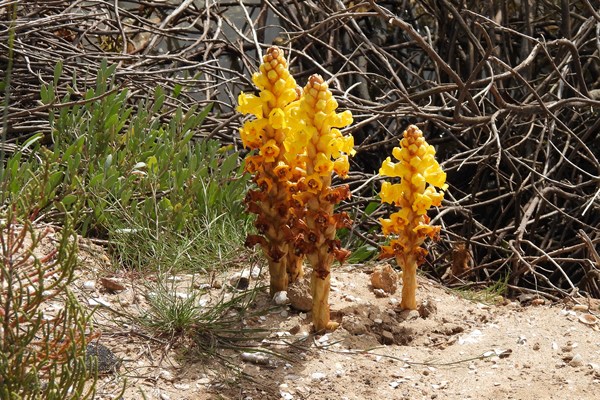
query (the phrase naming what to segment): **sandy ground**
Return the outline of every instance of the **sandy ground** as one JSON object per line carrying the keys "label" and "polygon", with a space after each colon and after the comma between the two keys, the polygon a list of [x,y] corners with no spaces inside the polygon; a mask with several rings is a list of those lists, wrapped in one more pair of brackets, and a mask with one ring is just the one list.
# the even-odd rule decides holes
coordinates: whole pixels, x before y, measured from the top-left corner
{"label": "sandy ground", "polygon": [[[76,283],[75,288],[85,305],[101,303],[95,314],[96,326],[102,333],[100,341],[124,360],[117,372],[103,375],[98,384],[98,398],[114,398],[125,381],[124,399],[271,399],[560,399],[597,399],[600,391],[600,326],[595,317],[599,313],[600,301],[583,298],[555,304],[529,298],[524,302],[504,300],[491,304],[471,300],[423,278],[419,279],[418,299],[424,306],[420,312],[402,312],[398,310],[399,291],[386,297],[376,297],[370,285],[370,269],[363,267],[341,267],[333,271],[331,307],[333,317],[341,321],[341,328],[322,337],[310,334],[310,313],[298,312],[287,305],[275,306],[265,292],[260,292],[249,311],[268,310],[263,315],[245,318],[245,328],[269,328],[263,340],[251,344],[280,356],[260,353],[254,356],[237,352],[224,352],[238,368],[253,379],[242,378],[233,369],[225,370],[217,360],[191,360],[184,355],[191,345],[180,342],[174,346],[134,326],[110,310],[143,312],[143,289],[148,277],[118,276],[125,284],[125,291],[109,292],[99,282],[100,275],[119,275],[98,248],[93,251],[89,249],[80,256],[86,272]],[[217,298],[232,288],[227,284],[235,270],[222,277],[223,287],[209,289],[204,298]],[[250,287],[265,280],[264,276],[250,280]],[[185,283],[191,276],[183,276],[174,280]]]}

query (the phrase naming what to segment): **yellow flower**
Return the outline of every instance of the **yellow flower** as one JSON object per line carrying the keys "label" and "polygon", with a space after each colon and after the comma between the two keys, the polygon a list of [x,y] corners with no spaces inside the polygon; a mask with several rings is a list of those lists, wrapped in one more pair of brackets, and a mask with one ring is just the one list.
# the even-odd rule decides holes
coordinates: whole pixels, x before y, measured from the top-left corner
{"label": "yellow flower", "polygon": [[240,130],[240,135],[243,144],[245,148],[256,149],[262,146],[265,135],[266,120],[262,119],[256,119],[258,120],[246,121]]}
{"label": "yellow flower", "polygon": [[270,112],[269,117],[269,122],[271,126],[275,129],[282,129],[286,128],[286,115],[284,111],[280,108],[275,108]]}
{"label": "yellow flower", "polygon": [[274,162],[276,157],[279,155],[280,151],[279,147],[277,145],[275,140],[273,139],[269,139],[260,149],[260,154],[264,157],[264,161],[267,162]]}
{"label": "yellow flower", "polygon": [[321,176],[325,176],[330,175],[333,168],[334,164],[323,152],[318,152],[316,157],[314,161],[314,171]]}
{"label": "yellow flower", "polygon": [[273,181],[267,177],[263,176],[256,178],[256,183],[262,192],[270,192],[273,188]]}
{"label": "yellow flower", "polygon": [[245,171],[251,174],[253,174],[260,170],[263,162],[264,162],[264,158],[262,156],[258,155],[252,155],[254,156],[250,156],[246,157],[245,162]]}
{"label": "yellow flower", "polygon": [[291,169],[289,165],[282,161],[279,161],[273,171],[280,181],[289,181],[291,177]]}
{"label": "yellow flower", "polygon": [[336,159],[333,165],[333,169],[339,177],[344,178],[348,177],[349,170],[349,166],[348,155],[342,155]]}
{"label": "yellow flower", "polygon": [[308,191],[312,193],[317,194],[321,191],[322,187],[322,181],[320,176],[316,173],[315,173],[306,177],[304,182]]}
{"label": "yellow flower", "polygon": [[393,177],[397,176],[395,172],[395,168],[396,164],[392,162],[390,157],[387,157],[383,162],[379,172],[380,175],[385,176]]}
{"label": "yellow flower", "polygon": [[384,180],[380,193],[381,201],[386,203],[400,205],[401,198],[403,195],[402,185],[398,184],[393,184]]}
{"label": "yellow flower", "polygon": [[242,93],[238,97],[238,104],[237,111],[246,114],[251,114],[259,118],[263,118],[263,101],[258,97],[252,94]]}

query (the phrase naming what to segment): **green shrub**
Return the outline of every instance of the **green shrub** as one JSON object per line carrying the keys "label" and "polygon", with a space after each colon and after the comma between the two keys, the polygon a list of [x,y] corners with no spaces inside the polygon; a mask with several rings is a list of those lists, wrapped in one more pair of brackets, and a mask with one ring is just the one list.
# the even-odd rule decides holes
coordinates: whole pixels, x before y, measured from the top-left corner
{"label": "green shrub", "polygon": [[[73,228],[76,213],[67,213],[63,203],[54,203],[53,207],[63,213],[62,226],[58,232],[53,232],[51,228],[39,228],[32,222],[36,216],[39,202],[49,190],[47,166],[45,163],[37,175],[25,170],[22,175],[29,175],[29,184],[21,190],[19,197],[0,208],[0,297],[0,399],[84,399],[93,397],[96,378],[94,372],[86,370],[85,353],[86,344],[90,339],[90,314],[83,311],[69,289],[77,264],[77,236]],[[1,180],[0,188],[5,191],[10,182]]]}
{"label": "green shrub", "polygon": [[[70,94],[57,101],[54,88],[62,71],[60,63],[55,70],[55,80],[41,89],[41,99],[45,104],[56,103],[56,108],[50,114],[53,146],[47,148],[40,145],[41,134],[31,137],[25,145],[32,149],[32,156],[26,159],[19,154],[8,161],[9,194],[14,198],[29,182],[22,170],[40,170],[40,158],[47,159],[49,188],[39,200],[37,206],[43,220],[52,220],[61,214],[51,205],[58,199],[69,209],[78,201],[83,202],[83,209],[76,223],[78,231],[84,235],[111,239],[119,261],[131,265],[149,266],[156,269],[166,262],[178,261],[181,268],[206,269],[229,258],[241,244],[250,225],[242,205],[247,180],[238,164],[238,153],[223,150],[219,142],[210,140],[194,141],[194,137],[211,107],[199,110],[195,107],[184,113],[180,108],[167,116],[161,114],[166,96],[159,86],[149,99],[133,100],[126,89],[118,89],[114,82],[115,67],[103,63],[98,73],[95,87],[82,90],[73,79],[72,93],[85,92],[84,99],[73,104]],[[60,106],[71,101],[70,107]]]}

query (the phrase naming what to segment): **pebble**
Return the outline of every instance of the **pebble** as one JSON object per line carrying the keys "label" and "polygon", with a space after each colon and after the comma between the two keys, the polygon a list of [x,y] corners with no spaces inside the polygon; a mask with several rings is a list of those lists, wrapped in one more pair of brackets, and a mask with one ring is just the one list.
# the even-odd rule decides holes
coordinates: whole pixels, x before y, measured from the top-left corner
{"label": "pebble", "polygon": [[587,305],[581,304],[577,304],[572,307],[573,311],[588,311],[589,309]]}
{"label": "pebble", "polygon": [[541,298],[536,298],[531,301],[531,305],[534,306],[540,306],[545,304],[545,299]]}
{"label": "pebble", "polygon": [[240,356],[243,361],[250,362],[255,364],[264,365],[268,365],[269,363],[269,359],[266,355],[258,353],[254,353],[244,352]]}
{"label": "pebble", "polygon": [[288,392],[282,391],[280,391],[280,393],[281,399],[286,400],[293,400],[294,398],[292,394]]}
{"label": "pebble", "polygon": [[315,372],[311,374],[311,380],[314,381],[321,381],[325,379],[326,378],[326,374],[321,372]]}
{"label": "pebble", "polygon": [[170,400],[170,398],[167,394],[163,393],[160,394],[160,399],[163,400]]}
{"label": "pebble", "polygon": [[86,291],[93,291],[96,289],[95,282],[93,281],[85,281],[83,284],[83,289]]}
{"label": "pebble", "polygon": [[[310,286],[309,281],[306,279],[296,281],[288,286],[288,298],[289,298],[291,307],[299,311],[311,311],[312,307],[312,298]],[[301,315],[304,313],[300,313]]]}
{"label": "pebble", "polygon": [[389,264],[385,264],[376,267],[371,275],[371,283],[374,289],[381,289],[385,292],[391,294],[395,293],[397,289],[398,275]]}
{"label": "pebble", "polygon": [[175,389],[182,390],[188,390],[190,389],[190,385],[188,384],[184,384],[177,383],[173,384],[173,386]]}
{"label": "pebble", "polygon": [[394,344],[394,336],[392,332],[387,331],[383,330],[381,338],[382,338],[382,343],[388,345]]}
{"label": "pebble", "polygon": [[575,354],[569,363],[570,366],[573,367],[579,367],[583,365],[584,363],[581,355],[579,354]]}
{"label": "pebble", "polygon": [[273,301],[278,305],[284,305],[290,302],[286,291],[279,291],[274,294]]}
{"label": "pebble", "polygon": [[461,336],[457,342],[461,345],[468,344],[472,344],[476,343],[480,341],[482,336],[483,336],[482,332],[479,330],[474,330],[474,331],[467,335],[463,336]]}
{"label": "pebble", "polygon": [[159,376],[165,380],[170,382],[174,380],[174,376],[173,375],[170,371],[166,370],[161,370]]}
{"label": "pebble", "polygon": [[104,277],[99,279],[100,282],[107,290],[116,292],[125,290],[126,288],[125,284],[122,283],[119,279],[115,278]]}

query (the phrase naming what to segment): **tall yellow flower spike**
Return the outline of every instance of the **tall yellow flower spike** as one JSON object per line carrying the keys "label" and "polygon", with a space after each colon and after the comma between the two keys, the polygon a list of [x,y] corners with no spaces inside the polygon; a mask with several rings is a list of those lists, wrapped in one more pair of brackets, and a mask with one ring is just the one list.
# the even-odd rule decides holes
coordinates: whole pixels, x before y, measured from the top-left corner
{"label": "tall yellow flower spike", "polygon": [[299,161],[285,155],[284,140],[290,129],[289,124],[299,92],[295,81],[288,71],[288,66],[282,51],[277,47],[272,47],[267,50],[259,71],[253,75],[253,81],[260,91],[259,95],[241,93],[238,98],[238,111],[245,114],[251,114],[256,118],[246,121],[240,130],[240,136],[245,147],[255,150],[257,154],[246,157],[246,171],[252,175],[258,189],[249,191],[245,201],[250,212],[257,214],[255,225],[259,234],[247,236],[246,245],[251,246],[260,244],[269,262],[271,293],[286,290],[289,283],[303,276],[302,259],[292,250],[293,238],[288,223],[292,198],[290,189],[300,177],[296,169],[301,169],[302,165]]}
{"label": "tall yellow flower spike", "polygon": [[299,116],[293,124],[300,124],[286,140],[285,145],[289,156],[294,157],[294,151],[304,151],[298,156],[305,160],[306,174],[298,183],[298,193],[294,195],[297,207],[292,211],[296,218],[296,224],[292,228],[296,236],[296,247],[301,253],[305,254],[313,269],[311,277],[311,289],[313,301],[312,311],[313,325],[317,332],[335,329],[338,324],[330,320],[330,313],[328,299],[330,288],[330,268],[335,257],[342,263],[350,253],[341,247],[340,241],[335,238],[337,229],[350,226],[351,222],[346,213],[334,214],[334,205],[351,196],[347,185],[331,189],[332,172],[344,177],[348,174],[348,154],[354,155],[352,136],[343,136],[338,129],[352,124],[351,112],[335,113],[338,105],[322,76],[314,75],[309,78],[300,102]]}
{"label": "tall yellow flower spike", "polygon": [[394,164],[389,157],[383,162],[379,174],[383,176],[400,177],[400,183],[383,182],[380,194],[381,201],[396,205],[400,210],[390,215],[389,219],[380,219],[384,235],[395,235],[388,246],[382,246],[381,258],[395,257],[403,272],[402,278],[403,282],[401,308],[413,310],[417,308],[416,297],[416,268],[423,263],[427,251],[420,247],[427,237],[435,238],[439,236],[440,226],[429,226],[429,218],[426,213],[431,206],[440,207],[444,195],[444,191],[437,191],[436,187],[446,191],[447,187],[445,174],[436,160],[434,148],[426,142],[421,131],[415,126],[411,124],[404,133],[399,147],[393,148],[393,156],[398,162]]}

